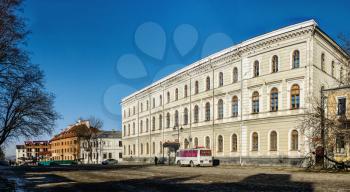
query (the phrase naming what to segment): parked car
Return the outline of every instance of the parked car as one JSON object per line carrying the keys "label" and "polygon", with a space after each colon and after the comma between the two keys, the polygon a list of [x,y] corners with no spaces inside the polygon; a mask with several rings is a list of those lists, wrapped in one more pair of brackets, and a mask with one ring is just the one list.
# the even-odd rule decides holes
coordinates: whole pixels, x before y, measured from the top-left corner
{"label": "parked car", "polygon": [[104,161],[103,160],[102,165],[114,165],[118,164],[118,161],[114,159],[108,159]]}

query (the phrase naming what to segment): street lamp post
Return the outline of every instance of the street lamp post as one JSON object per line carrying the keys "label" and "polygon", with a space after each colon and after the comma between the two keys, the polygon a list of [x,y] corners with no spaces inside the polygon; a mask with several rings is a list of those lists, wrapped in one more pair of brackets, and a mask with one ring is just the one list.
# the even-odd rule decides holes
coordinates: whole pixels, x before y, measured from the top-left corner
{"label": "street lamp post", "polygon": [[181,126],[180,128],[179,125],[175,125],[173,129],[173,130],[177,130],[178,132],[178,142],[180,143],[179,139],[180,131],[182,132],[183,131],[183,127]]}

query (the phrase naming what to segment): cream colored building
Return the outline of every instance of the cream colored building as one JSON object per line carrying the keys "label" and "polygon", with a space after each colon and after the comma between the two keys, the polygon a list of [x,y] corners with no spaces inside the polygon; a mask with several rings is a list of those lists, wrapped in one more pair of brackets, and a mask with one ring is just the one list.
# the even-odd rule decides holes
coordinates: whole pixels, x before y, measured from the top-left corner
{"label": "cream colored building", "polygon": [[145,159],[163,156],[162,143],[169,141],[175,142],[179,138],[181,148],[200,146],[211,148],[214,157],[220,159],[221,163],[264,164],[296,164],[309,150],[308,140],[299,131],[298,124],[306,110],[311,109],[310,102],[314,97],[319,99],[320,87],[333,87],[340,84],[341,76],[347,74],[344,65],[348,62],[349,56],[328,36],[318,27],[315,21],[312,20],[283,28],[248,40],[202,59],[124,98],[121,103],[122,107],[123,147],[125,160]]}

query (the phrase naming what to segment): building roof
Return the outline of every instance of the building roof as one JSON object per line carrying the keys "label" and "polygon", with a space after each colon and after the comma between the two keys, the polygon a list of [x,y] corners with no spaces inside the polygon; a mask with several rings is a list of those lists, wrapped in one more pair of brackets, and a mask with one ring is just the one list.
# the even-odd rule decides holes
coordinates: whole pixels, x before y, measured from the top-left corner
{"label": "building roof", "polygon": [[25,146],[23,145],[16,145],[16,149],[25,149]]}
{"label": "building roof", "polygon": [[100,138],[120,138],[122,137],[122,133],[119,131],[101,131],[98,135],[97,137]]}
{"label": "building roof", "polygon": [[198,66],[206,62],[219,57],[233,51],[250,45],[257,42],[276,36],[289,32],[304,28],[311,27],[315,29],[319,30],[320,33],[329,38],[326,39],[332,42],[338,50],[344,54],[348,57],[349,57],[349,55],[341,49],[341,47],[337,45],[337,43],[330,38],[322,31],[318,28],[318,24],[313,20],[309,20],[304,22],[303,22],[292,25],[275,30],[271,32],[260,35],[237,44],[218,52],[197,61],[161,79],[144,88],[133,93],[123,98],[122,101],[123,102],[150,88],[160,84],[178,75]]}
{"label": "building roof", "polygon": [[60,133],[54,136],[50,141],[53,141],[67,138],[78,137],[82,136],[83,134],[88,132],[88,129],[93,129],[94,132],[99,132],[99,130],[95,128],[91,127],[89,121],[81,121],[79,120],[75,125],[71,125],[69,126],[64,130]]}

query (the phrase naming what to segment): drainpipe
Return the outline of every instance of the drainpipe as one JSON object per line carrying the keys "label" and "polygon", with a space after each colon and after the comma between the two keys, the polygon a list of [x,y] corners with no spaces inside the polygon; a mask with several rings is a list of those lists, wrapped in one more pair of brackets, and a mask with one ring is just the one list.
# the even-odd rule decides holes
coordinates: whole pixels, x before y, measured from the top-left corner
{"label": "drainpipe", "polygon": [[242,137],[243,131],[243,110],[242,112],[243,106],[242,107],[243,101],[243,59],[241,53],[239,53],[239,54],[241,58],[240,71],[241,71],[240,84],[240,90],[241,94],[240,99],[240,133],[241,131],[240,135],[241,139],[240,137],[240,166],[242,166],[242,149],[243,149],[242,145],[243,135]]}
{"label": "drainpipe", "polygon": [[[215,88],[215,83],[214,72],[214,68],[212,64],[211,65],[211,60],[210,58],[209,62],[212,69],[212,80],[213,78],[212,83],[213,81],[212,85],[213,89],[212,87],[212,107],[213,105],[212,109],[213,113],[211,114],[213,114],[212,119],[213,117],[212,124],[212,132],[213,154],[216,154],[215,145],[215,134],[214,130],[215,120],[215,103],[214,105],[215,99],[215,90],[214,92]],[[214,155],[213,158],[215,157]]]}

